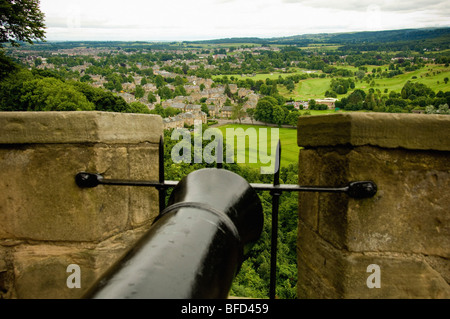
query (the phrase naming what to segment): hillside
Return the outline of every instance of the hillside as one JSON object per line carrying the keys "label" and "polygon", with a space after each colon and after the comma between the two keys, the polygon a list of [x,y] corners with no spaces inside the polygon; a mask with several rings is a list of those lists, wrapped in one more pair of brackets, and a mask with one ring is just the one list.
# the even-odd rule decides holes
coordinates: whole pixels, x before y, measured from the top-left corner
{"label": "hillside", "polygon": [[415,41],[434,40],[439,43],[443,43],[448,44],[450,39],[450,28],[437,28],[433,29],[428,28],[424,29],[410,29],[364,32],[332,33],[308,34],[284,37],[264,38],[257,38],[253,37],[245,38],[230,38],[210,40],[183,42],[193,44],[220,44],[243,43],[250,43],[264,45],[287,45],[306,46],[311,43],[340,44],[381,43],[389,43],[399,41]]}

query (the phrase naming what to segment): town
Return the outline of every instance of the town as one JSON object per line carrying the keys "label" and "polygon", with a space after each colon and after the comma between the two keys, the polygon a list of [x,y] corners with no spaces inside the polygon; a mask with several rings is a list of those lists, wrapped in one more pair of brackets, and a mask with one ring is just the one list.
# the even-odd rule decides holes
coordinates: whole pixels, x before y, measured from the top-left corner
{"label": "town", "polygon": [[[37,74],[56,77],[68,83],[74,81],[112,93],[139,112],[159,114],[164,118],[165,129],[192,127],[195,121],[206,123],[224,119],[239,121],[267,123],[295,126],[299,116],[340,111],[357,111],[362,110],[388,112],[448,112],[449,93],[445,90],[449,75],[448,58],[439,48],[425,48],[415,51],[369,51],[362,53],[356,48],[332,45],[285,45],[250,43],[228,43],[221,44],[186,42],[175,43],[87,42],[37,43],[33,46],[25,45],[19,48],[6,48],[7,54]],[[403,94],[407,85],[412,86],[414,94]],[[428,84],[432,89],[426,90]]]}

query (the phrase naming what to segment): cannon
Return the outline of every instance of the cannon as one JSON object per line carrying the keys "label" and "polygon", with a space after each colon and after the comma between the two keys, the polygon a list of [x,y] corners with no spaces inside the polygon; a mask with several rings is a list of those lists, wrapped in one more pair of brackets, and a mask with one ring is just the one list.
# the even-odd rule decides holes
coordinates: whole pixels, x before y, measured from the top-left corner
{"label": "cannon", "polygon": [[220,299],[227,298],[233,280],[252,246],[259,239],[263,226],[263,212],[261,203],[257,194],[247,181],[238,175],[229,171],[213,168],[197,170],[186,176],[173,189],[166,208],[160,213],[149,230],[123,260],[115,266],[86,294],[85,298],[112,299],[121,299],[125,298],[136,299],[205,299],[209,298]]}

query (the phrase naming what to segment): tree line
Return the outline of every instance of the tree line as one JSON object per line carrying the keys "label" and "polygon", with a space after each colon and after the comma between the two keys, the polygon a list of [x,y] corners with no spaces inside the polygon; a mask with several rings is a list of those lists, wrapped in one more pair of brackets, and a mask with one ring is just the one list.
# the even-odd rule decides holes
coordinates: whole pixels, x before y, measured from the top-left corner
{"label": "tree line", "polygon": [[388,94],[382,94],[379,89],[370,88],[367,93],[363,90],[357,89],[347,96],[336,102],[336,107],[346,110],[358,111],[359,110],[365,110],[381,112],[402,113],[415,111],[421,111],[425,112],[427,107],[431,106],[432,108],[437,110],[441,109],[443,114],[448,114],[444,111],[450,104],[450,91],[440,91],[436,93],[430,88],[423,83],[407,81],[403,87],[400,94],[392,91]]}

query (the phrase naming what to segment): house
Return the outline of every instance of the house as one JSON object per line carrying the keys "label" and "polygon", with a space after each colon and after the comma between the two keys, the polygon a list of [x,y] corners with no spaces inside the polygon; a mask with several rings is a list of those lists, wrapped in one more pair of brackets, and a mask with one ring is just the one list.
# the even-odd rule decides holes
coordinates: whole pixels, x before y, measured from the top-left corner
{"label": "house", "polygon": [[200,87],[197,85],[184,85],[184,88],[188,94],[194,92],[198,93],[199,91],[200,93]]}
{"label": "house", "polygon": [[165,118],[163,120],[164,129],[169,130],[167,129],[183,128],[184,126],[184,121],[181,117],[177,116],[173,117]]}
{"label": "house", "polygon": [[136,87],[135,83],[134,83],[127,82],[122,84],[122,88],[126,91],[133,91],[137,88]]}
{"label": "house", "polygon": [[152,83],[148,83],[142,86],[142,88],[143,88],[145,92],[156,92],[157,90],[157,86]]}
{"label": "house", "polygon": [[195,104],[187,104],[185,108],[186,112],[196,112],[201,111],[201,105]]}
{"label": "house", "polygon": [[165,118],[163,120],[164,129],[167,129],[182,128],[186,125],[189,126],[193,126],[195,123],[195,121],[200,121],[204,124],[208,123],[207,122],[207,114],[201,111],[194,111],[192,112],[188,112],[179,114],[173,117]]}
{"label": "house", "polygon": [[328,109],[334,109],[335,107],[335,102],[338,100],[334,98],[326,98],[324,99],[317,99],[315,100],[317,104],[323,104],[327,105]]}
{"label": "house", "polygon": [[135,96],[131,94],[127,93],[119,92],[121,93],[117,93],[118,96],[123,98],[127,103],[130,103],[136,101]]}
{"label": "house", "polygon": [[254,93],[251,93],[247,95],[248,100],[245,102],[244,107],[245,110],[249,108],[256,108],[258,102],[260,97],[258,94]]}
{"label": "house", "polygon": [[233,107],[231,106],[226,106],[222,107],[222,108],[220,113],[221,117],[227,118],[231,118],[233,110]]}

